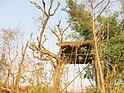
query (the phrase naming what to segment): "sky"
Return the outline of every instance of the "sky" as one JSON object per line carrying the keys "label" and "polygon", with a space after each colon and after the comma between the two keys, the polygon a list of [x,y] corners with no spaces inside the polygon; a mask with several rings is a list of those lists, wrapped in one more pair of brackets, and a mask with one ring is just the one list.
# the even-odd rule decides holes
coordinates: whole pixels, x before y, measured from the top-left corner
{"label": "sky", "polygon": [[33,22],[32,18],[38,14],[38,11],[35,11],[35,8],[33,8],[29,1],[30,0],[1,0],[0,3],[0,12],[1,10],[0,19],[0,28],[6,28],[10,27],[11,28],[15,28],[19,23],[20,25],[23,29],[30,30],[31,30],[31,29],[33,26]]}
{"label": "sky", "polygon": [[[0,28],[16,28],[19,24],[19,26],[23,32],[25,32],[29,33],[35,30],[36,32],[37,28],[36,30],[36,23],[35,25],[34,21],[37,16],[40,16],[41,12],[41,11],[36,8],[31,4],[30,5],[30,0],[0,0]],[[51,22],[50,20],[50,24],[51,26],[61,19],[62,20],[62,24],[64,28],[66,25],[66,19],[64,18],[68,18],[67,17],[66,13],[61,11],[61,8],[65,6],[65,2],[64,1],[66,0],[61,0],[61,4],[62,3],[54,18],[53,17]],[[116,10],[119,6],[118,4],[112,4],[114,5],[110,8],[112,8]],[[41,3],[40,0],[33,0],[31,1],[35,1],[40,4]]]}
{"label": "sky", "polygon": [[[30,31],[34,30],[35,26],[34,21],[37,16],[40,16],[41,12],[41,11],[34,7],[30,2],[30,0],[0,0],[0,28],[15,28],[19,25],[22,30],[22,31],[27,32],[32,32]],[[54,22],[60,20],[62,18],[64,18],[65,14],[63,14],[59,13],[61,9],[58,10],[58,15],[56,16],[60,16],[54,20]],[[42,2],[38,2],[41,0],[33,0],[31,1],[35,1],[40,4]]]}

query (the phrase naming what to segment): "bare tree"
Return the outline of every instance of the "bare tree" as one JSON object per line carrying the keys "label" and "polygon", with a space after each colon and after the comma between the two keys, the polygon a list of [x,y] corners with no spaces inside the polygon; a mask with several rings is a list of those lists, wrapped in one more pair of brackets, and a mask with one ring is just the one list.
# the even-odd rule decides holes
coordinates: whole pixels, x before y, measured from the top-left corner
{"label": "bare tree", "polygon": [[54,27],[54,29],[49,26],[48,26],[48,22],[51,17],[54,16],[60,5],[60,2],[58,1],[56,6],[55,9],[52,9],[54,0],[50,0],[50,5],[48,9],[46,9],[46,2],[43,0],[42,1],[42,6],[39,5],[35,2],[30,2],[34,5],[39,9],[42,11],[43,15],[44,16],[41,16],[42,29],[41,29],[39,37],[37,38],[38,44],[34,43],[32,43],[30,47],[33,51],[35,55],[35,52],[39,52],[40,54],[40,56],[36,57],[41,60],[45,60],[50,61],[50,62],[52,65],[54,69],[54,76],[53,87],[53,91],[51,92],[56,93],[58,93],[60,89],[61,72],[62,69],[61,69],[64,62],[63,61],[61,57],[60,56],[62,49],[61,51],[61,47],[60,50],[56,54],[52,52],[45,48],[44,43],[45,43],[47,39],[44,37],[44,33],[47,26],[49,29],[49,31],[53,33],[53,34],[57,39],[60,44],[63,40],[63,37],[64,33],[68,28],[71,25],[69,24],[65,29],[61,29],[60,23],[62,22],[59,22],[57,26],[56,24]]}
{"label": "bare tree", "polygon": [[[16,59],[18,55],[18,50],[17,52],[18,47],[18,43],[14,44],[14,46],[12,45],[14,41],[15,42],[17,38],[17,32],[19,32],[14,30],[16,29],[11,29],[7,28],[9,29],[2,29],[3,34],[2,35],[2,42],[3,40],[1,51],[3,52],[3,56],[5,56],[1,59],[4,60],[4,64],[7,66],[6,71],[7,69],[7,74],[5,78],[4,84],[7,85],[9,84],[9,78],[11,74],[11,72],[12,62],[16,60],[14,59]],[[13,53],[13,55],[10,53],[14,52],[16,53]]]}
{"label": "bare tree", "polygon": [[25,58],[28,46],[29,43],[32,37],[32,34],[29,41],[28,40],[25,46],[24,45],[23,43],[22,45],[21,56],[21,60],[20,60],[18,69],[17,73],[14,87],[15,87],[15,92],[18,93],[19,93],[19,83],[23,72],[22,71],[22,67],[24,63]]}
{"label": "bare tree", "polygon": [[[5,73],[6,71],[5,76],[3,82],[4,80],[4,86],[3,86],[0,88],[6,91],[10,91],[11,93],[15,92],[18,93],[19,91],[19,83],[22,78],[22,68],[27,50],[28,46],[29,41],[30,43],[31,37],[30,39],[26,44],[26,45],[23,44],[20,39],[21,35],[20,29],[16,28],[17,29],[13,29],[7,28],[9,29],[2,29],[3,32],[2,37],[2,42],[3,40],[1,51],[3,51],[3,54],[4,56],[2,60],[5,60],[1,62],[6,66]],[[15,67],[15,64],[18,68],[18,71]],[[20,47],[19,47],[21,43],[22,43],[22,46]],[[20,55],[20,51],[21,49],[21,53]],[[20,56],[21,54],[21,58]],[[16,72],[17,70],[17,74]]]}
{"label": "bare tree", "polygon": [[17,29],[13,29],[7,28],[9,29],[2,29],[2,36],[1,40],[2,38],[2,42],[1,46],[2,44],[1,51],[2,51],[4,56],[2,60],[4,60],[3,62],[6,67],[5,71],[4,75],[5,74],[4,78],[3,82],[4,80],[4,87],[7,87],[3,90],[8,90],[8,89],[10,86],[10,84],[12,89],[14,81],[12,83],[11,80],[13,76],[13,69],[12,71],[13,67],[13,61],[14,63],[17,59],[19,52],[18,43],[18,39],[20,34],[18,33],[20,33],[20,29],[16,28]]}

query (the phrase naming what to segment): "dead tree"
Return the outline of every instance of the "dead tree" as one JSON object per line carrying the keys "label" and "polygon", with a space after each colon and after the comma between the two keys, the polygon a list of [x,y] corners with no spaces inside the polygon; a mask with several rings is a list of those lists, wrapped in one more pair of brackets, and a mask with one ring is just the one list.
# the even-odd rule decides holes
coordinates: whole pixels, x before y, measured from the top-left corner
{"label": "dead tree", "polygon": [[18,66],[19,67],[17,73],[17,75],[14,75],[14,73],[15,69],[13,69],[14,65],[12,64],[17,64],[19,63],[15,63],[19,61],[18,57],[20,56],[19,51],[20,53],[19,46],[19,41],[18,43],[19,38],[21,35],[19,29],[15,28],[17,29],[13,29],[7,28],[9,29],[3,29],[2,32],[3,30],[3,34],[2,38],[3,42],[2,46],[3,44],[2,48],[7,50],[2,50],[5,52],[2,59],[2,63],[0,60],[0,65],[1,63],[7,68],[5,69],[6,73],[4,78],[6,78],[2,81],[4,81],[4,86],[0,88],[2,88],[4,90],[11,91],[11,93],[15,93],[14,92],[18,93],[19,87],[19,83],[21,78],[22,72],[22,66],[24,62],[26,52],[28,47],[28,43],[30,42],[30,39],[27,43],[25,47],[22,43],[22,52],[21,50],[22,55],[21,53],[22,56]]}
{"label": "dead tree", "polygon": [[32,34],[29,41],[28,40],[25,46],[23,45],[25,44],[22,44],[21,57],[21,59],[18,66],[18,69],[15,82],[14,86],[15,90],[13,90],[17,93],[21,93],[19,91],[19,83],[21,79],[22,73],[22,69],[24,62],[27,50],[29,42],[30,42],[32,38]]}
{"label": "dead tree", "polygon": [[[18,34],[17,33],[19,32],[18,29],[13,29],[7,28],[9,29],[2,29],[2,34],[3,32],[2,37],[3,42],[2,45],[2,51],[4,52],[3,55],[4,53],[2,61],[3,60],[5,60],[1,63],[5,63],[4,64],[6,67],[5,71],[6,71],[5,77],[4,84],[6,88],[9,86],[10,82],[10,77],[12,74],[11,69],[12,71],[12,64],[16,59],[18,55],[18,50],[17,52],[18,48],[18,42],[16,41],[17,39]],[[13,51],[13,56],[12,54]]]}
{"label": "dead tree", "polygon": [[[41,60],[45,60],[50,61],[54,69],[54,75],[53,88],[52,93],[58,93],[60,89],[61,72],[61,68],[64,62],[63,61],[61,57],[60,58],[61,48],[56,54],[52,52],[45,48],[44,43],[45,43],[47,39],[44,37],[44,33],[47,26],[49,28],[50,32],[52,32],[55,37],[57,38],[58,42],[62,43],[61,42],[63,41],[63,37],[64,33],[68,28],[71,25],[69,24],[65,29],[61,29],[60,24],[62,22],[57,23],[59,24],[53,27],[55,28],[50,28],[52,27],[48,26],[48,22],[51,17],[54,16],[60,5],[60,2],[58,1],[56,6],[55,9],[52,9],[54,0],[50,0],[50,5],[48,9],[46,9],[46,2],[43,0],[42,1],[42,6],[39,5],[35,2],[30,2],[34,5],[39,9],[42,11],[43,15],[42,17],[41,15],[41,20],[42,26],[39,37],[37,38],[38,44],[34,43],[31,44],[30,47],[33,51],[33,52],[37,52],[40,53],[40,56],[34,55],[38,57],[37,58]],[[58,31],[59,34],[55,33]]]}

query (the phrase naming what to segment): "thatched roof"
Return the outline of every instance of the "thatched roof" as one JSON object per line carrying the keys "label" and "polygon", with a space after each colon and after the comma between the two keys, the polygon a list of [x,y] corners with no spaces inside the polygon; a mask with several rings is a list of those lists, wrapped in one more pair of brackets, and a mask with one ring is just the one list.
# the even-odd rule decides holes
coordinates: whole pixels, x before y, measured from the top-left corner
{"label": "thatched roof", "polygon": [[83,64],[92,63],[92,62],[94,59],[94,54],[92,54],[91,50],[92,50],[94,45],[94,41],[92,40],[85,40],[87,41],[75,42],[67,42],[57,43],[58,46],[61,46],[62,51],[61,55],[62,59],[67,61],[68,64]]}
{"label": "thatched roof", "polygon": [[84,44],[88,44],[93,45],[94,43],[94,41],[92,40],[86,40],[84,41],[72,42],[67,42],[57,43],[58,46],[68,46],[66,45],[73,46],[79,46]]}

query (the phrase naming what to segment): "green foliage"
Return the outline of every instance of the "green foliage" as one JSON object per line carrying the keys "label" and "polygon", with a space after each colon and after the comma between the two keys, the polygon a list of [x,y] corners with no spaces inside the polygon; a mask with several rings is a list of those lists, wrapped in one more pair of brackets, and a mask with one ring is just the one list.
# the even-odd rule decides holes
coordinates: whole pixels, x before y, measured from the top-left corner
{"label": "green foliage", "polygon": [[124,18],[123,18],[120,23],[121,30],[124,32]]}
{"label": "green foliage", "polygon": [[[124,91],[124,85],[118,85],[120,86],[115,86],[111,91],[111,93],[123,93]],[[89,86],[91,87],[86,87],[87,93],[99,93],[99,89],[95,88],[97,87],[93,87]],[[110,91],[110,90],[109,89],[109,91]],[[109,92],[108,91],[108,93],[109,93]]]}
{"label": "green foliage", "polygon": [[119,85],[121,86],[116,86],[114,90],[114,93],[123,93],[124,91],[124,85]]}
{"label": "green foliage", "polygon": [[81,51],[86,52],[87,52],[87,51],[86,47],[81,47]]}
{"label": "green foliage", "polygon": [[79,61],[80,61],[84,58],[82,56],[78,56]]}
{"label": "green foliage", "polygon": [[99,20],[99,23],[100,21],[102,25],[103,25],[101,29],[103,32],[104,39],[102,39],[103,45],[103,49],[104,59],[108,60],[108,58],[110,63],[117,62],[123,62],[124,60],[124,34],[122,26],[123,22],[122,24],[123,21],[122,20],[119,24],[119,21],[117,21],[118,16],[119,15],[115,14],[114,15],[107,17],[102,18],[102,16]]}
{"label": "green foliage", "polygon": [[[114,14],[108,17],[100,17],[99,20],[100,24],[102,24],[101,31],[102,31],[102,35],[100,36],[102,44],[102,60],[104,60],[105,64],[104,73],[106,78],[106,74],[109,73],[109,78],[112,78],[108,81],[110,82],[113,82],[115,85],[117,81],[121,79],[123,82],[124,77],[122,75],[124,71],[124,65],[123,67],[124,63],[123,64],[124,60],[124,37],[123,24],[123,20],[118,20],[119,16],[119,13],[115,12]],[[113,72],[114,68],[112,68],[116,65],[118,66],[115,69],[116,72]],[[110,85],[113,89],[114,86],[110,84]],[[106,72],[108,71],[108,67],[110,72]],[[114,79],[114,80],[112,79],[113,77]]]}
{"label": "green foliage", "polygon": [[94,79],[94,69],[93,65],[89,65],[89,67],[88,65],[85,71],[84,78],[85,78],[89,79],[93,81]]}
{"label": "green foliage", "polygon": [[[114,13],[113,14],[101,16],[100,14],[99,18],[96,21],[99,31],[98,37],[100,38],[99,43],[100,47],[99,52],[101,56],[102,61],[104,61],[104,65],[103,72],[104,70],[104,75],[108,74],[109,80],[107,83],[113,88],[114,86],[108,83],[110,83],[110,82],[115,85],[116,83],[117,85],[117,81],[122,82],[124,81],[124,20],[123,16],[124,12],[123,13],[124,7],[124,6],[120,6],[122,7],[122,11],[114,11]],[[77,31],[76,35],[74,32],[69,38],[75,38],[75,36],[78,40],[82,40],[82,37],[84,40],[91,39],[92,39],[92,25],[91,14],[86,8],[84,4],[78,4],[77,1],[72,0],[68,0],[67,2],[67,6],[65,9],[69,16],[69,20],[72,24],[71,27],[76,33]],[[87,68],[85,75],[84,73],[84,78],[88,78],[89,79],[93,78],[92,75],[94,75],[93,67],[89,68]],[[121,90],[117,93],[122,93],[122,90],[120,86],[116,87],[115,88],[116,93],[119,89]],[[94,88],[90,90],[92,91],[90,92],[87,93],[96,93],[96,89]],[[116,67],[115,68],[115,72],[113,72],[115,64],[118,66]],[[121,0],[119,1],[122,1],[122,5],[123,5],[123,1]],[[109,70],[107,68],[108,66]],[[79,59],[81,59],[80,57]],[[114,81],[113,79],[114,77]],[[120,18],[121,17],[123,18]],[[91,73],[93,74],[90,74]]]}
{"label": "green foliage", "polygon": [[41,84],[39,85],[32,86],[28,89],[29,93],[52,93],[50,91],[50,87],[49,89],[47,84]]}
{"label": "green foliage", "polygon": [[104,54],[104,61],[105,59],[107,63],[105,64],[109,66],[110,70],[111,71],[112,71],[112,67],[114,64],[118,64],[119,65],[116,69],[117,75],[116,73],[116,78],[117,80],[121,78],[123,80],[124,79],[123,74],[124,76],[124,62],[123,64],[124,60],[124,32],[121,32],[117,34],[112,37],[111,38],[108,42],[110,44],[107,46],[105,46],[105,51],[103,52]]}
{"label": "green foliage", "polygon": [[101,25],[100,30],[101,30],[101,34],[100,38],[101,36],[103,40],[109,39],[114,36],[114,35],[119,33],[121,30],[121,26],[120,28],[118,17],[119,17],[119,13],[117,12],[114,13],[114,14],[107,17],[100,16],[98,19],[99,24]]}
{"label": "green foliage", "polygon": [[121,33],[119,34],[121,35],[117,35],[113,37],[109,40],[109,46],[105,46],[106,49],[105,54],[106,59],[110,58],[109,59],[111,58],[110,62],[113,62],[111,63],[116,62],[124,62],[124,32],[123,32]]}
{"label": "green foliage", "polygon": [[77,4],[77,2],[72,0],[68,0],[67,2],[67,6],[64,10],[68,13],[69,17],[69,21],[73,24],[71,26],[72,30],[76,31],[76,32],[80,33],[78,39],[80,36],[80,40],[83,36],[84,40],[91,39],[92,39],[92,18],[90,13],[86,10],[84,5],[82,4]]}
{"label": "green foliage", "polygon": [[86,87],[87,93],[99,93],[98,89],[95,87],[93,87],[89,86],[91,87]]}
{"label": "green foliage", "polygon": [[84,36],[82,36],[78,33],[80,32],[74,32],[76,31],[72,32],[68,35],[66,37],[66,41],[68,39],[72,41],[79,41],[84,40]]}

